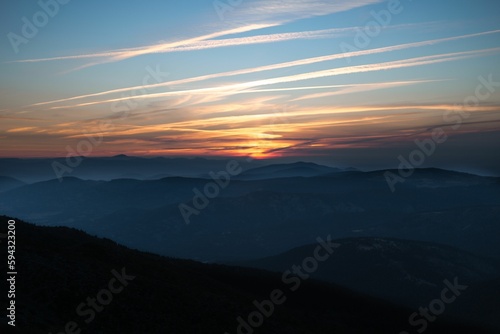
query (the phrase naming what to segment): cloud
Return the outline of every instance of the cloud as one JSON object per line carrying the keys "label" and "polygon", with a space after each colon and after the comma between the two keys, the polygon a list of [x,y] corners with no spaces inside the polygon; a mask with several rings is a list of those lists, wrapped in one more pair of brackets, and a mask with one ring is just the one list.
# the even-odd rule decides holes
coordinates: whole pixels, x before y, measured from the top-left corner
{"label": "cloud", "polygon": [[343,89],[337,91],[331,92],[318,93],[305,95],[294,99],[291,101],[299,101],[309,99],[315,99],[325,97],[363,92],[396,87],[416,84],[434,82],[443,81],[447,80],[415,80],[413,81],[404,81],[386,82],[374,83],[360,84],[344,85]]}
{"label": "cloud", "polygon": [[[133,117],[113,122],[114,129],[103,130],[98,127],[99,119],[81,120],[63,124],[57,123],[37,127],[15,128],[6,133],[11,141],[21,141],[29,136],[49,147],[59,148],[61,141],[66,143],[86,138],[90,135],[103,136],[104,141],[96,155],[126,151],[130,154],[151,155],[160,154],[189,155],[210,154],[249,155],[267,157],[281,154],[293,155],[299,152],[317,155],[326,150],[345,148],[365,148],[391,145],[427,134],[438,125],[444,127],[442,116],[447,110],[457,110],[457,106],[451,103],[431,104],[397,104],[357,106],[314,106],[304,107],[292,106],[283,110],[282,104],[275,104],[274,98],[266,96],[245,100],[232,108],[227,104],[214,105],[194,108],[181,108],[168,114],[159,110],[148,112],[133,112]],[[481,105],[469,110],[471,116],[460,129],[452,131],[456,135],[463,133],[480,133],[489,128],[498,128],[500,105]]]}
{"label": "cloud", "polygon": [[311,17],[328,15],[366,6],[384,2],[386,0],[337,0],[333,1],[329,0],[259,0],[255,1],[244,1],[238,8],[238,10],[228,15],[232,21],[241,22],[267,22],[272,21],[288,22]]}
{"label": "cloud", "polygon": [[[500,53],[500,47],[480,50],[467,51],[419,57],[387,62],[344,67],[304,73],[288,76],[277,77],[240,83],[207,88],[182,90],[158,93],[153,93],[145,95],[135,96],[134,99],[149,99],[172,96],[177,96],[187,94],[219,94],[224,96],[228,96],[242,93],[251,88],[291,82],[303,81],[312,79],[336,76],[350,74],[389,70],[435,64],[494,54]],[[121,97],[112,99],[61,106],[50,108],[53,109],[65,109],[125,101],[131,99],[128,97]]]}
{"label": "cloud", "polygon": [[337,37],[352,32],[356,32],[357,27],[337,28],[298,32],[281,33],[260,35],[245,37],[217,39],[211,39],[208,37],[219,37],[247,31],[271,27],[274,25],[255,25],[243,28],[224,31],[219,33],[201,36],[197,38],[192,38],[174,42],[154,44],[146,47],[129,49],[120,49],[98,53],[42,58],[28,59],[11,61],[11,63],[31,63],[64,60],[69,60],[91,58],[108,58],[104,61],[116,61],[147,54],[152,54],[202,50],[215,48],[279,42],[302,39],[316,39]]}
{"label": "cloud", "polygon": [[37,103],[29,106],[38,106],[94,97],[104,96],[110,94],[120,93],[143,89],[150,89],[169,86],[173,86],[202,81],[213,79],[261,72],[293,67],[309,65],[317,63],[335,60],[390,52],[425,46],[429,46],[441,43],[492,34],[500,33],[500,30],[493,30],[484,32],[444,38],[403,44],[373,49],[356,51],[309,58],[269,65],[212,74],[148,85],[123,88],[83,95],[67,98]]}
{"label": "cloud", "polygon": [[[116,125],[116,129],[106,134],[116,137],[121,136],[128,136],[147,135],[151,137],[173,135],[180,140],[184,139],[195,138],[202,140],[216,135],[220,137],[248,136],[252,137],[254,134],[274,132],[279,133],[299,133],[306,135],[308,129],[313,129],[315,134],[322,129],[329,128],[333,126],[348,126],[358,123],[369,122],[373,131],[382,131],[375,125],[388,117],[394,117],[395,123],[389,122],[388,126],[392,127],[401,125],[408,126],[408,122],[401,123],[402,116],[407,121],[411,120],[412,128],[429,128],[428,122],[433,120],[434,111],[449,111],[458,110],[455,104],[403,105],[345,106],[310,107],[296,108],[282,112],[276,112],[272,104],[263,103],[257,107],[247,104],[235,114],[220,112],[222,106],[218,105],[203,108],[196,119],[174,119],[157,114],[157,119],[151,124],[141,124],[139,119],[133,124],[127,124]],[[478,106],[467,111],[475,114],[484,112],[488,119],[499,118],[495,113],[499,110],[499,106]],[[77,126],[73,126],[72,134],[84,138],[85,134],[81,133]],[[348,133],[353,132],[350,127]]]}
{"label": "cloud", "polygon": [[30,132],[38,128],[32,127],[22,127],[20,128],[15,128],[7,130],[6,132],[9,133],[28,132]]}
{"label": "cloud", "polygon": [[13,62],[27,63],[28,62],[37,62],[74,59],[95,58],[108,58],[109,61],[117,61],[142,55],[156,53],[182,46],[187,46],[202,41],[223,36],[235,34],[272,27],[278,24],[251,24],[245,26],[221,31],[186,39],[171,42],[159,43],[141,47],[122,49],[113,50],[96,53],[67,56],[65,56],[20,60],[12,61]]}
{"label": "cloud", "polygon": [[[96,53],[35,59],[19,60],[12,62],[35,62],[61,60],[93,58],[105,58],[100,61],[96,61],[80,66],[72,70],[78,70],[99,64],[113,62],[148,54],[179,51],[193,50],[213,47],[272,42],[272,40],[261,37],[260,42],[256,39],[247,39],[246,43],[243,39],[231,41],[239,44],[230,44],[214,40],[210,43],[195,44],[205,41],[224,36],[267,28],[310,17],[327,15],[382,2],[386,0],[339,0],[335,1],[307,0],[289,0],[285,2],[281,0],[266,0],[264,1],[246,1],[237,12],[234,22],[239,22],[240,26],[236,28],[225,30],[177,41],[159,43],[141,47],[112,50]],[[291,39],[291,36],[282,36],[282,40]],[[274,41],[280,40],[277,35]]]}

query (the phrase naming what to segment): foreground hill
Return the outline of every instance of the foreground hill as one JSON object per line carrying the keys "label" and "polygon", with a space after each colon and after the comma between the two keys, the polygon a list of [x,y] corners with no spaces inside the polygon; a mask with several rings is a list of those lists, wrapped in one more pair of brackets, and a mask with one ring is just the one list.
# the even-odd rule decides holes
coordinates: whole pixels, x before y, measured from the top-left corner
{"label": "foreground hill", "polygon": [[[396,333],[409,328],[408,319],[413,310],[400,308],[336,287],[312,281],[303,281],[294,293],[281,280],[281,276],[267,272],[215,265],[205,265],[191,261],[177,260],[127,249],[109,240],[99,239],[73,229],[35,226],[16,221],[18,275],[16,284],[17,332],[2,324],[2,332],[33,333],[62,332],[65,328],[80,329],[84,333],[238,333],[238,317],[246,318],[257,309],[253,302],[269,299],[271,291],[281,288],[287,300],[276,306],[260,327],[247,331],[240,329],[239,333]],[[430,323],[426,333],[487,333],[482,330],[461,325],[451,325],[441,316],[437,321]],[[7,217],[1,217],[2,228],[6,226]],[[3,260],[0,269],[7,272]]]}
{"label": "foreground hill", "polygon": [[[486,300],[484,296],[500,290],[500,262],[483,258],[458,249],[437,244],[394,239],[374,238],[358,238],[354,239],[334,240],[339,246],[333,256],[313,273],[311,277],[340,285],[362,293],[389,300],[395,303],[413,308],[424,305],[438,296],[444,287],[443,280],[453,281],[455,277],[460,284],[468,286],[451,310],[446,309],[448,314],[479,323],[487,323],[496,327],[500,332],[500,322],[497,317],[490,314],[492,310],[500,310],[500,300],[492,298]],[[317,245],[306,245],[278,255],[251,261],[239,262],[243,266],[282,272],[313,253]],[[490,288],[489,293],[485,293],[485,286]]]}

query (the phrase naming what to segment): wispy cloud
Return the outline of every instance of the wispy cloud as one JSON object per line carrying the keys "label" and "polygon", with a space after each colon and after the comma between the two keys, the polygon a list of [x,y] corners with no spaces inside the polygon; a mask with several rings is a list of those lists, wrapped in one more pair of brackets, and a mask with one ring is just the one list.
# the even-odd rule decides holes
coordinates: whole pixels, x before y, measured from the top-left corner
{"label": "wispy cloud", "polygon": [[36,129],[35,127],[22,127],[20,128],[16,128],[10,129],[5,132],[9,133],[24,132],[30,132]]}
{"label": "wispy cloud", "polygon": [[366,6],[384,2],[386,0],[338,0],[334,1],[328,0],[259,0],[255,1],[245,1],[239,6],[237,11],[231,15],[230,20],[237,22],[265,22],[274,21],[287,22],[317,16],[322,16],[347,11],[352,9]]}
{"label": "wispy cloud", "polygon": [[[9,131],[10,138],[35,137],[44,142],[77,141],[93,134],[107,138],[102,147],[105,152],[118,152],[125,146],[129,148],[129,153],[142,155],[155,154],[218,154],[217,152],[235,155],[269,156],[279,152],[293,155],[294,150],[302,149],[318,155],[323,150],[329,150],[341,148],[357,148],[378,147],[382,144],[392,144],[413,138],[428,132],[437,126],[446,126],[450,124],[441,124],[443,111],[457,110],[456,104],[406,104],[334,106],[292,106],[282,115],[277,115],[275,111],[283,106],[279,103],[273,104],[273,97],[259,97],[243,101],[233,109],[226,104],[207,106],[200,108],[182,108],[172,115],[159,111],[144,115],[140,112],[134,113],[134,119],[129,119],[125,122],[115,122],[113,130],[103,130],[98,128],[99,119],[61,124],[43,125],[36,127],[14,128]],[[480,105],[468,110],[471,114],[470,118],[456,134],[481,132],[486,128],[497,129],[499,120],[498,112],[500,105]]]}
{"label": "wispy cloud", "polygon": [[142,89],[152,89],[162,87],[181,85],[185,84],[213,79],[261,72],[293,67],[309,65],[317,63],[341,59],[346,57],[350,58],[383,53],[397,51],[425,46],[429,46],[447,42],[493,34],[500,33],[500,30],[493,30],[484,32],[444,38],[403,44],[366,50],[356,51],[309,58],[269,65],[232,71],[211,74],[166,82],[141,86],[136,86],[111,90],[61,99],[37,103],[30,106],[37,106],[88,98],[96,97]]}
{"label": "wispy cloud", "polygon": [[316,39],[337,37],[355,30],[355,28],[337,28],[333,29],[328,29],[312,31],[297,32],[270,34],[246,37],[205,40],[185,46],[165,49],[156,52],[159,53],[189,51],[194,51],[206,49],[256,44],[271,43],[302,39]]}
{"label": "wispy cloud", "polygon": [[[251,88],[271,85],[283,83],[287,83],[349,74],[370,72],[421,66],[453,61],[482,56],[495,54],[500,52],[500,48],[495,48],[442,54],[412,58],[387,62],[353,66],[316,71],[288,76],[277,77],[240,83],[207,88],[182,90],[144,95],[136,96],[135,99],[150,99],[188,94],[218,94],[226,96],[239,94]],[[71,105],[53,107],[50,109],[65,109],[110,103],[124,101],[130,99],[127,97],[82,103]]]}
{"label": "wispy cloud", "polygon": [[[243,4],[238,12],[238,16],[233,18],[233,22],[237,22],[240,26],[236,28],[212,33],[182,40],[164,43],[158,43],[148,46],[124,49],[113,50],[97,53],[67,56],[22,60],[13,62],[34,62],[60,60],[92,58],[102,58],[99,60],[93,61],[64,72],[68,73],[101,64],[119,61],[143,55],[157,53],[195,50],[225,46],[261,43],[270,43],[274,40],[268,38],[240,40],[234,40],[230,42],[213,41],[209,43],[194,44],[219,37],[267,28],[310,17],[327,15],[382,2],[385,0],[338,0],[334,2],[319,0],[289,0],[285,2],[278,0],[267,0],[265,1],[248,1]],[[298,37],[284,36],[275,38],[274,42],[300,38],[322,38],[320,37]]]}
{"label": "wispy cloud", "polygon": [[141,47],[122,49],[113,50],[96,53],[55,57],[20,60],[12,61],[21,63],[32,62],[36,62],[73,59],[96,58],[106,58],[110,61],[117,61],[142,55],[154,53],[165,52],[174,48],[183,46],[187,46],[206,40],[223,36],[231,35],[245,32],[267,28],[278,25],[277,23],[270,24],[252,24],[240,27],[207,34],[196,37],[175,41],[159,43]]}
{"label": "wispy cloud", "polygon": [[333,96],[340,95],[371,91],[376,90],[396,87],[417,84],[425,83],[443,81],[447,80],[415,80],[413,81],[398,81],[390,82],[370,83],[362,84],[344,85],[343,89],[337,90],[339,91],[329,92],[317,93],[305,95],[294,99],[291,101],[299,101],[309,99],[314,99]]}
{"label": "wispy cloud", "polygon": [[[290,0],[286,2],[275,0],[247,2],[242,7],[235,22],[241,22],[239,27],[181,40],[163,43],[158,43],[141,47],[113,50],[96,53],[22,60],[18,60],[13,62],[34,62],[60,60],[92,58],[105,58],[102,62],[118,61],[147,54],[176,51],[197,49],[246,44],[262,43],[280,40],[306,38],[308,33],[303,33],[298,35],[288,34],[279,34],[264,36],[257,36],[253,39],[234,39],[225,42],[213,40],[209,43],[194,44],[224,36],[272,27],[296,20],[314,16],[319,16],[331,14],[348,10],[372,4],[383,2],[385,0],[339,0],[334,2],[317,0]],[[81,67],[85,67],[100,63],[95,62]],[[317,34],[308,38],[319,38]]]}

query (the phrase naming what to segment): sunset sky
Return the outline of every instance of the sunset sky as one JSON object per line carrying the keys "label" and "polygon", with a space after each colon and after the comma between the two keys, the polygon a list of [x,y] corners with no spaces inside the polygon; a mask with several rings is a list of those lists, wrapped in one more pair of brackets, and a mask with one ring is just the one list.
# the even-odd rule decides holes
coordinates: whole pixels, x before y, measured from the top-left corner
{"label": "sunset sky", "polygon": [[430,139],[434,129],[442,127],[448,138],[423,165],[500,174],[500,2],[492,0],[409,0],[395,1],[365,0],[279,0],[97,1],[73,1],[63,4],[43,0],[48,15],[36,1],[11,1],[2,3],[0,55],[0,157],[65,157],[70,150],[91,149],[81,155],[104,156],[120,154],[143,156],[244,156],[314,161],[334,165],[374,168],[397,167],[399,154],[407,158],[417,147],[413,141]]}

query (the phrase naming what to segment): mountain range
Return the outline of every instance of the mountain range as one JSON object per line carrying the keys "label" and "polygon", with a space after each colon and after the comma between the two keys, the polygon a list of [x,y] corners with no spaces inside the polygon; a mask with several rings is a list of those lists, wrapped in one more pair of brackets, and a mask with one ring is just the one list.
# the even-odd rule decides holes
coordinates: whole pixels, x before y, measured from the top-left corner
{"label": "mountain range", "polygon": [[[485,320],[491,309],[500,309],[500,302],[484,303],[484,286],[489,284],[492,288],[487,292],[491,297],[496,296],[500,297],[500,287],[498,279],[500,275],[500,261],[480,257],[452,247],[432,243],[382,238],[353,238],[334,240],[338,245],[335,254],[309,275],[313,278],[336,284],[364,294],[391,301],[396,304],[416,309],[439,295],[443,287],[443,281],[456,279],[459,283],[468,286],[464,294],[470,302],[460,301],[447,308],[447,315],[460,319],[475,318],[482,324],[487,323],[491,326],[500,329],[500,322],[496,316],[491,315]],[[314,253],[315,244],[298,247],[278,255],[250,261],[234,263],[241,266],[264,269],[281,273]],[[465,314],[460,310],[468,303],[469,314]],[[476,307],[471,307],[471,303]]]}
{"label": "mountain range", "polygon": [[[18,291],[16,328],[1,324],[2,333],[63,333],[66,328],[92,333],[328,333],[395,333],[412,328],[407,319],[413,310],[396,306],[337,286],[312,280],[304,280],[298,289],[292,292],[279,275],[264,271],[174,259],[128,249],[108,239],[100,239],[70,228],[36,226],[16,220],[18,240],[18,267],[23,269],[19,273],[16,285]],[[492,333],[492,331],[443,316],[428,325],[426,333]],[[271,292],[281,290],[285,297],[280,297],[280,304],[269,306]],[[1,220],[3,227],[9,218],[2,215]],[[0,269],[5,272],[6,264],[2,261]],[[262,319],[255,315],[260,312]],[[252,320],[252,312],[257,320]]]}
{"label": "mountain range", "polygon": [[[218,196],[206,199],[202,210],[195,209],[197,197],[203,196],[208,184],[215,185],[216,181],[204,178],[169,177],[156,180],[119,179],[108,181],[83,180],[71,177],[27,184],[0,193],[0,212],[42,225],[75,227],[103,237],[107,237],[132,247],[165,255],[207,261],[249,260],[277,254],[313,242],[318,235],[332,234],[336,239],[354,237],[386,237],[439,243],[475,253],[481,256],[500,258],[500,247],[497,240],[500,230],[497,218],[500,213],[500,179],[434,169],[421,169],[414,172],[396,192],[391,192],[384,177],[385,171],[367,172],[356,171],[328,173],[317,176],[243,180],[231,179],[225,187],[218,189]],[[193,209],[188,221],[180,208],[181,204]]]}
{"label": "mountain range", "polygon": [[[156,284],[162,286],[160,296],[168,295],[168,287],[177,287],[175,301],[181,304],[181,312],[173,312],[180,325],[172,325],[181,334],[186,327],[195,333],[201,329],[188,326],[194,317],[180,315],[191,307],[198,314],[211,305],[217,310],[231,305],[228,310],[251,311],[240,304],[242,297],[262,299],[262,289],[247,288],[255,284],[269,288],[280,285],[281,274],[313,253],[318,237],[331,236],[340,247],[332,257],[311,274],[311,289],[299,294],[296,304],[264,332],[279,332],[291,326],[301,333],[325,333],[330,325],[344,332],[365,332],[368,325],[383,329],[408,326],[408,315],[439,297],[445,282],[457,281],[468,287],[458,301],[446,307],[446,321],[471,325],[493,332],[500,330],[495,310],[499,310],[500,272],[500,224],[500,179],[433,168],[416,170],[392,191],[386,179],[387,173],[399,174],[398,170],[363,171],[323,166],[307,162],[261,165],[241,159],[232,161],[198,159],[199,166],[186,168],[188,159],[153,159],[159,166],[146,170],[139,166],[149,159],[118,156],[110,158],[94,158],[83,161],[71,176],[40,181],[47,172],[43,168],[31,178],[25,161],[7,159],[11,169],[0,169],[0,213],[36,224],[20,224],[19,241],[27,254],[30,282],[40,277],[48,281],[48,289],[59,291],[56,282],[64,281],[60,297],[50,301],[50,290],[31,290],[26,282],[21,302],[50,310],[33,320],[36,309],[29,309],[18,318],[27,323],[36,323],[40,330],[55,330],[75,313],[67,308],[77,302],[97,276],[103,282],[112,269],[120,269],[133,258],[132,272],[159,271],[159,276],[149,276],[140,287],[155,308],[142,311],[129,306],[119,309],[129,318],[133,311],[148,319],[147,311],[159,324],[160,310],[174,310],[171,301],[161,301],[147,286]],[[366,308],[360,311],[362,322],[355,328],[357,298],[365,304],[407,316],[380,325]],[[219,328],[219,324],[238,326],[234,313],[224,311],[213,315],[207,328]],[[336,300],[350,306],[346,309],[324,306],[303,308],[303,303],[323,305],[325,300]],[[135,171],[137,178],[114,177]],[[173,277],[175,284],[168,280],[159,284],[161,277]],[[96,326],[107,328],[112,324],[96,322]],[[192,296],[183,292],[193,285]],[[0,168],[5,166],[5,159],[0,159]],[[151,333],[161,331],[152,325]],[[91,327],[93,332],[99,333],[99,327]],[[340,318],[335,312],[346,312]]]}

